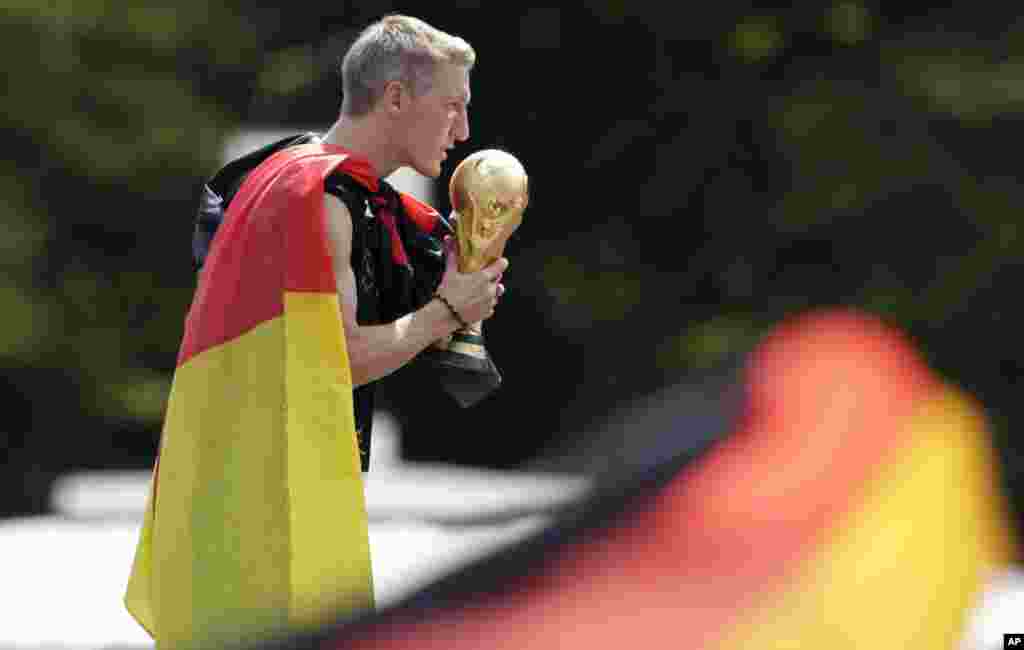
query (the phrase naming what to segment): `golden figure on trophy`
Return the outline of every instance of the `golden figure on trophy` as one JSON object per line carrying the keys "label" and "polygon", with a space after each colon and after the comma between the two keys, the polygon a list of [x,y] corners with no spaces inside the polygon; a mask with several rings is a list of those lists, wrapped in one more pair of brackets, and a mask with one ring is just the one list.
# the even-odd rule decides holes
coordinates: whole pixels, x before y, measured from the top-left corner
{"label": "golden figure on trophy", "polygon": [[[458,268],[463,273],[478,271],[501,257],[509,237],[519,226],[528,201],[528,178],[520,161],[510,153],[495,149],[476,151],[460,163],[453,173],[449,187],[457,240]],[[502,377],[484,347],[482,323],[477,322],[457,330],[450,339],[439,343],[436,360],[443,369],[442,382],[450,394],[464,407],[474,404],[500,385]]]}

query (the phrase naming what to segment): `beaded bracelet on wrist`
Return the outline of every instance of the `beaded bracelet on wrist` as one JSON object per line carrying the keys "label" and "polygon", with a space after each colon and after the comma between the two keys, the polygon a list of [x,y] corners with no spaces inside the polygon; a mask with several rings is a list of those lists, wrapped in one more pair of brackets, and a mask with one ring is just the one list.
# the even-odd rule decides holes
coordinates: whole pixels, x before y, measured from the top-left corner
{"label": "beaded bracelet on wrist", "polygon": [[451,303],[439,292],[435,293],[434,297],[439,299],[449,310],[455,319],[460,325],[464,329],[469,327],[469,325],[461,316]]}

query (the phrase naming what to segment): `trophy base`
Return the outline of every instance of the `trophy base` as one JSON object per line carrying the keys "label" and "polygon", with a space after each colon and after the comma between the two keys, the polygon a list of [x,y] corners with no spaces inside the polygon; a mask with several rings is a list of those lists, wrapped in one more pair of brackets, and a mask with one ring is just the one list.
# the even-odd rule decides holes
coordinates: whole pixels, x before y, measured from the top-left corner
{"label": "trophy base", "polygon": [[430,362],[437,367],[442,388],[463,408],[473,406],[498,388],[502,381],[500,373],[488,355],[480,357],[446,349],[433,349],[428,355]]}

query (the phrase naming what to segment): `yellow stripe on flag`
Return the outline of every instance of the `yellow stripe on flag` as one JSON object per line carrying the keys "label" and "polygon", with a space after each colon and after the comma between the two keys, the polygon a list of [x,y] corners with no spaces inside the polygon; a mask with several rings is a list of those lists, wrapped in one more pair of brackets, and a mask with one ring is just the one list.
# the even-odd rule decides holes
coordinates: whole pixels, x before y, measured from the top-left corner
{"label": "yellow stripe on flag", "polygon": [[964,634],[968,609],[975,605],[987,579],[1010,564],[1013,545],[1005,497],[997,492],[998,477],[991,475],[998,464],[991,449],[985,422],[978,409],[959,393],[949,388],[943,396],[925,403],[908,422],[907,445],[897,448],[862,492],[860,503],[846,519],[839,521],[801,575],[775,593],[763,595],[762,605],[740,619],[718,648],[772,648],[889,649],[921,648],[955,650]]}
{"label": "yellow stripe on flag", "polygon": [[335,294],[286,294],[285,315],[261,324],[229,342],[203,352],[180,366],[175,375],[165,424],[156,490],[155,511],[148,513],[126,600],[130,610],[166,649],[230,638],[233,643],[290,625],[314,622],[339,606],[354,609],[372,607],[372,578],[363,488],[354,433],[351,384]]}
{"label": "yellow stripe on flag", "polygon": [[350,611],[374,606],[367,523],[359,455],[355,439],[344,431],[355,432],[351,376],[342,330],[336,324],[340,310],[336,294],[286,292],[285,296],[286,336],[290,363],[287,372],[287,430],[294,432],[288,443],[288,465],[292,531],[291,584],[293,623],[311,623],[330,612],[327,608]]}

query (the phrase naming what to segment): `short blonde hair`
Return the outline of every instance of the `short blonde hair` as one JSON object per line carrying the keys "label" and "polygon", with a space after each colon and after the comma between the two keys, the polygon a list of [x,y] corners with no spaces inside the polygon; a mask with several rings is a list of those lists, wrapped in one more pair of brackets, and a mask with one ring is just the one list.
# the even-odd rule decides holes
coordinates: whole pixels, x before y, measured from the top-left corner
{"label": "short blonde hair", "polygon": [[416,18],[402,15],[389,15],[372,24],[361,32],[342,59],[341,68],[343,98],[341,112],[349,116],[360,116],[369,112],[380,97],[386,84],[395,80],[402,82],[415,96],[430,89],[435,66],[440,63],[458,64],[471,69],[475,62],[476,54],[472,47],[463,39],[441,31]]}

